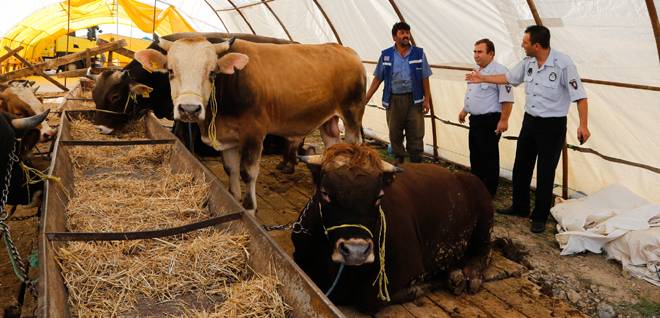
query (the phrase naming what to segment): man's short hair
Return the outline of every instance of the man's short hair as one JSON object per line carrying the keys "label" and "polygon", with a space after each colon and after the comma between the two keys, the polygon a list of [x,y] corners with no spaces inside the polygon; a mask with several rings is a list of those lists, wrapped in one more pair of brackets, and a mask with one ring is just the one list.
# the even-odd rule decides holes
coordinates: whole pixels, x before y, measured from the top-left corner
{"label": "man's short hair", "polygon": [[532,25],[526,28],[525,33],[528,33],[530,36],[530,43],[533,44],[538,43],[542,47],[546,49],[549,48],[550,42],[550,33],[549,29],[544,26],[540,25]]}
{"label": "man's short hair", "polygon": [[405,22],[398,22],[394,24],[392,28],[392,35],[393,37],[396,36],[397,32],[400,30],[410,31],[410,26]]}
{"label": "man's short hair", "polygon": [[486,38],[476,41],[474,45],[485,44],[487,49],[486,52],[486,53],[490,53],[491,51],[494,55],[495,53],[495,47],[493,42],[487,38]]}

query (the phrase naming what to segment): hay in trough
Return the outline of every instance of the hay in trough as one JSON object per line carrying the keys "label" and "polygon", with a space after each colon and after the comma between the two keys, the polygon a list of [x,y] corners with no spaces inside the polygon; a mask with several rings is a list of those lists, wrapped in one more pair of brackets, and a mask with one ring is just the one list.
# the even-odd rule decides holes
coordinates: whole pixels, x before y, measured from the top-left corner
{"label": "hay in trough", "polygon": [[147,171],[160,167],[169,163],[172,152],[173,145],[139,145],[135,146],[112,146],[88,147],[73,147],[69,149],[69,154],[73,165],[76,171],[87,175],[95,170],[107,170],[117,173],[120,171],[124,172]]}
{"label": "hay in trough", "polygon": [[186,313],[185,317],[206,318],[237,317],[252,318],[285,318],[291,309],[284,301],[278,291],[281,284],[275,276],[264,276],[256,275],[251,279],[235,283],[227,291],[228,297],[222,304],[216,305],[214,309],[210,311],[205,310]]}
{"label": "hay in trough", "polygon": [[[57,258],[62,269],[62,274],[69,291],[69,301],[74,315],[79,317],[100,316],[124,316],[138,309],[140,303],[147,301],[157,303],[172,301],[177,302],[178,298],[197,293],[202,296],[224,295],[228,284],[245,278],[248,274],[247,259],[249,255],[246,248],[249,238],[245,235],[207,229],[187,235],[187,240],[174,237],[150,240],[111,242],[71,242],[57,250]],[[178,306],[186,306],[181,302]]]}
{"label": "hay in trough", "polygon": [[136,120],[130,122],[122,128],[113,132],[110,134],[101,134],[95,126],[89,119],[79,119],[71,120],[70,131],[74,140],[139,140],[146,139],[146,126],[144,120]]}

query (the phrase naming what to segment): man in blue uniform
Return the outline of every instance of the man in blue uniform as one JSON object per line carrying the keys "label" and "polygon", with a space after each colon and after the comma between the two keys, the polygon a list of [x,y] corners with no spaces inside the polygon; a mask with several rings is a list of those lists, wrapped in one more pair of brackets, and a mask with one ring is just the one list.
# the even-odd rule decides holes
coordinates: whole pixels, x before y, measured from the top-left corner
{"label": "man in blue uniform", "polygon": [[533,25],[526,29],[523,37],[522,46],[528,56],[506,74],[492,75],[484,75],[477,71],[466,75],[466,80],[472,83],[490,83],[518,85],[524,82],[526,97],[525,114],[517,145],[516,155],[513,172],[513,202],[510,208],[498,211],[497,213],[527,217],[530,209],[530,198],[529,189],[535,163],[538,159],[536,203],[531,215],[531,231],[535,233],[543,233],[553,199],[552,194],[555,172],[562,149],[565,143],[567,115],[571,102],[577,102],[580,123],[577,129],[577,138],[582,143],[586,142],[590,136],[588,125],[588,100],[576,67],[570,57],[550,47],[550,32],[545,26]]}
{"label": "man in blue uniform", "polygon": [[[429,77],[432,73],[422,48],[412,46],[410,41],[411,35],[409,25],[404,22],[397,22],[392,29],[392,35],[395,45],[382,51],[378,64],[374,72],[374,78],[367,93],[367,101],[371,98],[378,88],[381,82],[385,82],[382,98],[383,107],[386,108],[386,115],[389,131],[389,136],[393,152],[396,158],[397,164],[402,163],[406,155],[406,149],[411,162],[421,162],[423,150],[424,124],[424,114],[429,111],[431,95],[429,81]],[[406,147],[403,146],[404,134],[406,141]]]}
{"label": "man in blue uniform", "polygon": [[[470,164],[472,173],[479,177],[486,186],[492,197],[495,197],[499,181],[499,150],[498,146],[500,135],[508,129],[508,121],[514,99],[511,85],[506,84],[468,83],[467,91],[464,102],[464,107],[459,114],[458,119],[460,123],[464,123],[466,116],[470,114],[469,142],[470,158]],[[494,60],[495,50],[494,43],[488,39],[481,39],[475,43],[473,54],[475,61],[478,65],[478,69],[481,75],[508,73],[508,69]]]}

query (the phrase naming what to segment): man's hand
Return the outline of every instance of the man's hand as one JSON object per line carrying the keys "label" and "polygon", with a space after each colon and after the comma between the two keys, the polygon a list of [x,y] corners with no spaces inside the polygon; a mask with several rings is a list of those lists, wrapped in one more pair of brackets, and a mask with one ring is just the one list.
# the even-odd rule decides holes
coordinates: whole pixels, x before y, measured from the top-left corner
{"label": "man's hand", "polygon": [[507,131],[508,129],[508,121],[504,120],[500,120],[497,125],[496,128],[495,133],[497,134],[501,134]]}
{"label": "man's hand", "polygon": [[479,71],[477,70],[475,70],[470,73],[467,73],[465,76],[466,81],[470,83],[479,83],[483,82],[483,80]]}
{"label": "man's hand", "polygon": [[577,130],[577,137],[581,144],[585,143],[589,138],[591,134],[590,133],[588,127],[580,125]]}
{"label": "man's hand", "polygon": [[430,108],[430,99],[425,98],[423,102],[423,113],[426,114],[429,112]]}
{"label": "man's hand", "polygon": [[462,110],[459,114],[458,116],[458,120],[461,124],[465,123],[465,119],[468,113],[466,111]]}

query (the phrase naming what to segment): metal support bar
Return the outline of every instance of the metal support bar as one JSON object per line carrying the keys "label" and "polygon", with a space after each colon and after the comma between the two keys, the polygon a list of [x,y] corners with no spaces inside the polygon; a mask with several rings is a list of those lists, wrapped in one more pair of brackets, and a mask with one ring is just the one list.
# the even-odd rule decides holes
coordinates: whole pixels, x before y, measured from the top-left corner
{"label": "metal support bar", "polygon": [[256,33],[255,31],[247,19],[241,11],[234,3],[232,0],[227,0],[232,6],[239,14],[243,19],[250,29],[252,33],[252,34],[256,35]]}
{"label": "metal support bar", "polygon": [[337,31],[332,23],[329,18],[325,11],[321,6],[318,1],[319,0],[313,0],[313,1],[317,7],[324,17],[326,21],[330,27],[337,41],[340,45],[344,45],[343,44],[339,36]]}

